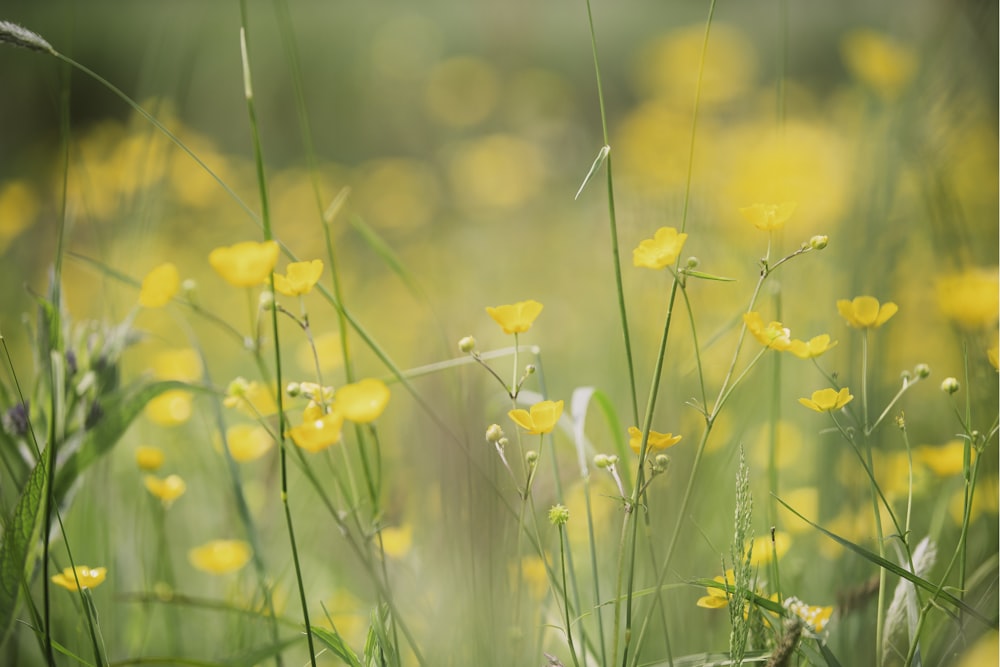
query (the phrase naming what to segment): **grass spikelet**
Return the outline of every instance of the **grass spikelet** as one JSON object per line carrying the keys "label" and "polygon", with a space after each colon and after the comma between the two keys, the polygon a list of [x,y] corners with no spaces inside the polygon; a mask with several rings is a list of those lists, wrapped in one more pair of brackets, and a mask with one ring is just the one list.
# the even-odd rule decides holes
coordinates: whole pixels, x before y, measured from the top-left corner
{"label": "grass spikelet", "polygon": [[38,34],[12,22],[0,20],[0,43],[5,43],[20,47],[53,55],[57,53],[53,47],[43,38]]}

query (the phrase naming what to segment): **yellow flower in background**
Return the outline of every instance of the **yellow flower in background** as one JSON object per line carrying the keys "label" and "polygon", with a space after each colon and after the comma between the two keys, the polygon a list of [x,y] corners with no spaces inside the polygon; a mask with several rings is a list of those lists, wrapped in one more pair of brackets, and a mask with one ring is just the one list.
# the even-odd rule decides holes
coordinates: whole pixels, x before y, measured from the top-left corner
{"label": "yellow flower in background", "polygon": [[987,356],[990,363],[996,370],[1000,370],[1000,342],[995,342],[987,351]]}
{"label": "yellow flower in background", "polygon": [[838,311],[851,327],[858,328],[878,328],[891,318],[898,310],[898,306],[892,302],[881,304],[876,298],[869,296],[859,296],[852,300],[842,299],[837,301]]}
{"label": "yellow flower in background", "polygon": [[295,444],[305,450],[313,453],[321,451],[335,444],[340,441],[344,417],[338,410],[323,415],[317,419],[307,419],[300,425],[290,429],[289,434]]}
{"label": "yellow flower in background", "polygon": [[633,251],[633,262],[636,267],[655,269],[661,269],[675,263],[682,249],[687,237],[687,233],[679,233],[676,228],[664,227],[656,231],[653,238],[643,240]]}
{"label": "yellow flower in background", "polygon": [[35,222],[40,209],[40,198],[34,187],[22,180],[7,181],[0,189],[0,254],[4,253],[14,239]]}
{"label": "yellow flower in background", "polygon": [[295,360],[301,370],[316,373],[316,357],[318,357],[320,372],[327,373],[340,369],[343,364],[343,353],[339,334],[335,330],[315,335],[312,346],[306,339],[296,347]]}
{"label": "yellow flower in background", "polygon": [[941,277],[937,280],[936,289],[937,302],[941,311],[965,330],[976,330],[995,327],[1000,313],[1000,275],[996,266],[991,269],[985,268],[974,268]]}
{"label": "yellow flower in background", "polygon": [[822,633],[826,626],[832,616],[833,610],[832,606],[819,607],[809,605],[794,597],[789,597],[783,603],[783,607],[800,618],[812,633]]}
{"label": "yellow flower in background", "polygon": [[812,338],[807,342],[795,339],[790,342],[788,349],[792,354],[802,359],[808,359],[817,357],[823,354],[830,349],[837,345],[837,341],[830,342],[830,337],[827,333]]}
{"label": "yellow flower in background", "polygon": [[233,459],[238,462],[249,462],[260,458],[274,446],[274,440],[266,428],[257,424],[236,424],[226,429],[226,441],[228,449]]}
{"label": "yellow flower in background", "polygon": [[252,557],[252,550],[249,544],[240,540],[214,540],[198,547],[192,548],[188,553],[189,562],[196,568],[204,572],[215,575],[222,575],[237,571],[246,565]]}
{"label": "yellow flower in background", "polygon": [[[699,598],[696,604],[700,607],[712,609],[721,608],[728,605],[729,595],[725,590],[713,587],[706,587],[707,595]],[[730,587],[735,587],[735,579],[733,569],[727,569],[724,576],[717,576],[712,579],[718,583],[727,585]]]}
{"label": "yellow flower in background", "polygon": [[175,426],[186,423],[190,419],[192,411],[193,396],[189,391],[179,390],[167,390],[148,402],[144,410],[146,417],[156,424],[162,426]]}
{"label": "yellow flower in background", "polygon": [[765,325],[759,313],[755,312],[744,313],[743,318],[748,330],[764,346],[780,351],[788,350],[791,345],[790,330],[782,326],[781,322],[773,321]]}
{"label": "yellow flower in background", "polygon": [[775,556],[779,559],[785,554],[790,546],[791,538],[789,534],[781,531],[775,531],[773,542],[770,535],[763,536],[755,538],[752,542],[751,563],[751,567],[758,567],[770,563]]}
{"label": "yellow flower in background", "polygon": [[51,577],[51,581],[56,584],[71,591],[78,591],[77,578],[81,588],[94,588],[99,585],[105,580],[107,571],[104,567],[93,568],[83,565],[75,567],[75,577],[74,574],[74,568],[66,568],[61,572]]}
{"label": "yellow flower in background", "polygon": [[280,251],[278,244],[274,241],[258,242],[248,241],[229,246],[215,248],[209,255],[209,261],[213,269],[230,284],[237,287],[252,287],[260,285],[266,281],[275,267]]}
{"label": "yellow flower in background", "polygon": [[[807,520],[815,523],[819,522],[819,490],[814,487],[802,487],[783,494],[784,501]],[[807,522],[792,514],[782,507],[785,513],[784,527],[792,534],[806,533],[814,530]]]}
{"label": "yellow flower in background", "polygon": [[914,77],[918,63],[917,56],[914,50],[905,46],[888,36],[866,28],[850,31],[841,41],[841,52],[848,68],[856,78],[873,89],[883,98],[889,100],[896,99]]}
{"label": "yellow flower in background", "polygon": [[[547,593],[549,588],[549,583],[548,572],[545,561],[540,557],[535,555],[521,557],[520,570],[523,580],[527,585],[527,589],[533,599],[539,601],[543,599]],[[512,578],[516,578],[517,574],[517,568],[512,566]]]}
{"label": "yellow flower in background", "polygon": [[393,558],[402,558],[408,553],[412,545],[413,529],[412,524],[407,523],[402,526],[396,527],[386,527],[381,530],[381,541],[383,553]]}
{"label": "yellow flower in background", "polygon": [[323,270],[323,260],[317,260],[290,263],[286,268],[286,274],[274,274],[274,286],[276,291],[287,296],[295,296],[307,294],[319,280]]}
{"label": "yellow flower in background", "polygon": [[450,58],[434,65],[429,71],[424,96],[424,106],[429,116],[441,124],[452,127],[470,127],[486,119],[500,99],[501,89],[497,70],[488,61],[469,56],[459,56]]}
{"label": "yellow flower in background", "polygon": [[506,334],[524,333],[528,331],[543,308],[542,304],[534,300],[528,300],[512,304],[486,308],[487,313],[498,323]]}
{"label": "yellow flower in background", "polygon": [[151,368],[155,377],[162,380],[176,380],[184,382],[192,382],[200,379],[202,375],[202,366],[201,359],[197,351],[191,348],[166,350],[156,354],[151,363]]}
{"label": "yellow flower in background", "polygon": [[740,208],[740,212],[747,221],[751,223],[758,229],[764,231],[771,231],[779,229],[790,219],[798,204],[794,202],[785,202],[780,204],[766,204],[756,203],[747,207]]}
{"label": "yellow flower in background", "polygon": [[544,434],[553,431],[563,411],[564,403],[561,399],[556,402],[545,400],[532,405],[529,410],[515,409],[508,412],[508,416],[517,424],[526,430],[530,434]]}
{"label": "yellow flower in background", "polygon": [[[943,445],[936,446],[930,445],[925,445],[914,448],[913,453],[914,460],[926,466],[931,472],[940,477],[947,477],[957,475],[964,471],[964,460],[965,442],[960,439],[953,439]],[[971,452],[970,465],[975,459],[975,448]]]}
{"label": "yellow flower in background", "polygon": [[135,454],[137,466],[142,470],[151,472],[155,471],[161,467],[166,459],[164,453],[160,448],[152,446],[142,445],[136,448]]}
{"label": "yellow flower in background", "polygon": [[335,391],[334,396],[337,411],[341,413],[345,419],[358,423],[370,423],[379,417],[383,412],[390,398],[390,390],[382,380],[368,378],[355,383],[342,386]]}
{"label": "yellow flower in background", "polygon": [[961,658],[955,667],[979,667],[990,664],[997,660],[997,656],[1000,651],[1000,634],[996,630],[990,629],[985,632],[963,653]]}
{"label": "yellow flower in background", "polygon": [[225,407],[238,409],[242,413],[253,418],[259,418],[277,413],[277,405],[272,391],[262,384],[256,381],[249,381],[242,377],[238,377],[229,383],[223,403]]}
{"label": "yellow flower in background", "polygon": [[[676,444],[683,438],[680,434],[675,436],[671,433],[661,433],[650,430],[647,442],[647,451],[658,451],[671,447]],[[632,450],[638,455],[641,449],[642,430],[634,426],[628,427],[629,443]]]}
{"label": "yellow flower in background", "polygon": [[831,388],[827,388],[813,392],[811,399],[801,398],[798,399],[799,403],[817,412],[831,412],[840,409],[853,399],[853,395],[850,394],[848,388],[845,387],[839,390]]}
{"label": "yellow flower in background", "polygon": [[168,262],[160,265],[151,270],[144,278],[142,282],[138,301],[140,305],[146,308],[159,308],[167,305],[180,289],[180,277],[177,267],[172,263]]}
{"label": "yellow flower in background", "polygon": [[181,477],[175,474],[171,474],[165,478],[159,478],[153,475],[146,475],[144,478],[144,484],[147,490],[154,496],[160,499],[165,507],[169,508],[175,500],[185,493],[186,489],[186,484]]}

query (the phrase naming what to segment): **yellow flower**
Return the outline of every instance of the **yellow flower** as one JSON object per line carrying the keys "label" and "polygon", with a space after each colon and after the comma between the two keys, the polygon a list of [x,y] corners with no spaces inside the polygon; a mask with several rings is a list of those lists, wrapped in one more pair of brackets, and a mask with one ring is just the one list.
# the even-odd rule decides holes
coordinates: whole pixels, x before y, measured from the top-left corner
{"label": "yellow flower", "polygon": [[175,426],[188,422],[192,413],[192,407],[193,397],[191,393],[183,390],[167,390],[148,402],[144,410],[147,417],[156,424],[163,426]]}
{"label": "yellow flower", "polygon": [[381,529],[381,539],[382,549],[385,554],[393,558],[400,558],[406,555],[409,551],[412,545],[413,525],[408,523],[399,527],[389,527]]}
{"label": "yellow flower", "polygon": [[163,465],[165,458],[163,451],[158,447],[142,445],[136,448],[135,457],[139,469],[152,472],[158,469]]}
{"label": "yellow flower", "polygon": [[94,588],[99,585],[105,580],[107,571],[105,567],[90,568],[89,566],[82,565],[75,567],[75,578],[74,575],[74,568],[65,568],[62,572],[51,577],[51,581],[56,584],[71,591],[78,591],[76,580],[78,579],[81,588]]}
{"label": "yellow flower", "polygon": [[238,424],[227,428],[226,433],[227,446],[233,459],[238,462],[248,462],[258,459],[268,452],[274,445],[274,440],[265,428],[257,424]]}
{"label": "yellow flower", "polygon": [[832,616],[833,610],[832,606],[821,607],[808,605],[797,598],[793,597],[784,600],[783,605],[786,609],[800,618],[811,632],[816,633],[822,633],[826,626]]}
{"label": "yellow flower", "polygon": [[839,312],[847,321],[849,325],[855,328],[879,328],[898,311],[898,307],[895,303],[889,302],[880,305],[879,301],[875,298],[870,296],[860,296],[850,300],[842,299],[837,301],[837,307]]}
{"label": "yellow flower", "polygon": [[551,432],[555,427],[562,413],[564,404],[562,400],[555,402],[546,399],[531,406],[530,411],[522,409],[515,409],[508,412],[508,416],[521,427],[527,430],[528,434],[543,434]]}
{"label": "yellow flower", "polygon": [[756,203],[747,207],[740,208],[740,212],[747,221],[751,223],[758,229],[764,231],[772,231],[781,228],[793,214],[797,206],[796,202],[785,202],[780,204],[766,204]]}
{"label": "yellow flower", "polygon": [[[657,451],[671,447],[676,444],[682,439],[681,435],[674,436],[672,433],[661,433],[651,430],[647,440],[647,450],[650,451],[656,450]],[[632,450],[638,455],[641,448],[642,431],[634,425],[628,428],[629,439],[629,444]]]}
{"label": "yellow flower", "polygon": [[220,575],[237,571],[248,563],[253,552],[248,543],[238,540],[215,540],[191,549],[188,553],[189,562],[197,569],[211,574]]}
{"label": "yellow flower", "polygon": [[762,536],[756,538],[752,541],[751,566],[756,567],[770,563],[775,556],[779,559],[785,554],[790,546],[791,539],[789,534],[781,531],[776,531],[774,534],[773,545],[771,535]]}
{"label": "yellow flower", "polygon": [[502,327],[504,333],[513,334],[526,332],[540,313],[544,305],[534,300],[528,300],[512,304],[486,308],[487,313]]}
{"label": "yellow flower", "polygon": [[759,313],[755,312],[744,313],[743,318],[747,328],[762,345],[780,351],[788,350],[791,345],[790,330],[782,326],[782,322],[772,321],[765,326]]}
{"label": "yellow flower", "polygon": [[344,418],[357,423],[370,423],[379,417],[385,409],[390,397],[390,391],[382,380],[368,378],[358,382],[342,386],[334,393],[334,400],[338,411],[342,414]]}
{"label": "yellow flower", "polygon": [[333,445],[340,441],[344,417],[338,410],[323,415],[317,419],[306,419],[302,424],[291,429],[289,433],[294,443],[307,451],[315,453]]}
{"label": "yellow flower", "polygon": [[209,261],[213,269],[230,284],[237,287],[253,287],[265,282],[273,270],[279,255],[279,246],[274,240],[261,243],[249,241],[229,246],[216,248],[209,254]]}
{"label": "yellow flower", "polygon": [[942,312],[964,329],[973,331],[995,326],[1000,312],[1000,278],[998,278],[998,268],[991,269],[981,268],[968,269],[960,273],[944,276],[938,279],[936,287],[938,305]]}
{"label": "yellow flower", "polygon": [[139,297],[139,304],[146,308],[159,308],[168,304],[178,291],[180,286],[180,278],[178,270],[174,264],[168,262],[158,266],[149,272],[143,279]]}
{"label": "yellow flower", "polygon": [[202,374],[202,368],[201,359],[197,351],[191,348],[182,348],[162,351],[156,354],[151,363],[151,368],[155,377],[162,380],[178,380],[184,382],[192,382],[198,380]]}
{"label": "yellow flower", "polygon": [[669,227],[663,227],[656,231],[653,238],[643,240],[633,251],[633,266],[654,269],[661,269],[675,263],[682,249],[687,237],[687,233],[678,233],[677,229]]}
{"label": "yellow flower", "polygon": [[817,412],[830,412],[838,410],[851,401],[853,397],[849,392],[848,388],[844,387],[838,391],[831,388],[827,388],[813,392],[811,399],[801,398],[798,399],[801,404]]}
{"label": "yellow flower", "polygon": [[287,266],[285,275],[279,274],[274,274],[274,286],[276,291],[287,296],[294,296],[307,294],[317,282],[323,270],[323,262],[319,259],[315,260],[291,263]]}
{"label": "yellow flower", "polygon": [[[914,459],[928,468],[936,475],[940,477],[947,477],[956,475],[964,471],[964,453],[965,445],[963,440],[953,439],[943,445],[937,446],[926,445],[917,447],[913,451]],[[975,460],[975,449],[972,449],[970,463]]]}
{"label": "yellow flower", "polygon": [[242,377],[238,377],[229,383],[223,403],[224,407],[235,408],[247,416],[254,418],[264,417],[277,413],[277,406],[273,392],[257,381],[248,381]]}
{"label": "yellow flower", "polygon": [[796,356],[802,359],[807,359],[820,356],[833,347],[837,345],[837,340],[831,343],[829,334],[823,334],[812,338],[807,342],[795,339],[791,341],[788,350]]}
{"label": "yellow flower", "polygon": [[[707,595],[698,599],[697,606],[710,609],[721,608],[727,606],[729,599],[727,591],[713,587],[706,587]],[[733,569],[727,569],[725,573],[725,577],[719,576],[712,578],[717,582],[721,584],[725,584],[731,587],[735,587],[735,581]]]}
{"label": "yellow flower", "polygon": [[186,485],[182,478],[176,474],[172,474],[167,477],[162,479],[152,475],[145,475],[144,480],[145,486],[150,493],[161,500],[165,507],[170,507],[175,500],[185,493],[186,489]]}
{"label": "yellow flower", "polygon": [[841,51],[846,64],[856,78],[872,88],[883,98],[889,100],[895,99],[912,79],[917,67],[917,57],[914,51],[889,37],[869,29],[858,29],[846,34],[841,43]]}

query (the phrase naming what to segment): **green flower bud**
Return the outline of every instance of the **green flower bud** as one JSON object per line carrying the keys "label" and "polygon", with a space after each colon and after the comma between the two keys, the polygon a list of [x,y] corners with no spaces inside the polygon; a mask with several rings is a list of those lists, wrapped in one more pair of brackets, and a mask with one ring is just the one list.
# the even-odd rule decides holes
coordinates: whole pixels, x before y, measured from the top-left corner
{"label": "green flower bud", "polygon": [[296,397],[300,395],[302,390],[300,383],[296,382],[290,382],[286,387],[286,393],[291,397]]}
{"label": "green flower bud", "polygon": [[809,242],[810,247],[815,250],[821,250],[827,247],[829,241],[828,236],[824,235],[818,235],[812,237]]}
{"label": "green flower bud", "polygon": [[915,366],[915,372],[918,377],[922,379],[927,378],[931,372],[930,367],[926,364],[922,363]]}
{"label": "green flower bud", "polygon": [[462,338],[461,338],[458,344],[460,351],[467,354],[473,352],[476,348],[476,340],[471,336],[467,336]]}
{"label": "green flower bud", "polygon": [[534,466],[537,462],[539,455],[537,451],[533,450],[529,450],[525,455],[526,462],[530,466]]}
{"label": "green flower bud", "polygon": [[491,443],[495,444],[503,438],[503,429],[497,424],[491,424],[486,431],[486,440]]}
{"label": "green flower bud", "polygon": [[700,260],[696,256],[692,256],[687,258],[686,263],[686,268],[693,269],[699,266]]}
{"label": "green flower bud", "polygon": [[558,504],[551,507],[548,513],[548,517],[551,524],[555,526],[563,526],[568,522],[569,516],[569,512],[568,508],[561,504]]}
{"label": "green flower bud", "polygon": [[608,468],[611,464],[608,456],[603,454],[598,454],[594,456],[593,463],[597,469],[604,469]]}
{"label": "green flower bud", "polygon": [[941,384],[941,390],[946,393],[950,395],[954,394],[960,389],[960,385],[957,379],[953,377],[947,377]]}

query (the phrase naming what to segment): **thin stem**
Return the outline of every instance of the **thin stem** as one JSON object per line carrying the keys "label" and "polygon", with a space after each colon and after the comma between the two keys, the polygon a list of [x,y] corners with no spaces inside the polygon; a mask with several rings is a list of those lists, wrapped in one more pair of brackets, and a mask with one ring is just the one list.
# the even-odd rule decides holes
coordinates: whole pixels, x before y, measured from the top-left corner
{"label": "thin stem", "polygon": [[565,527],[561,524],[559,527],[560,551],[560,556],[565,619],[567,640],[574,665],[579,667],[580,663],[576,653],[575,647],[572,635],[572,619],[570,613],[567,579],[566,551],[565,544],[568,538],[565,534]]}

